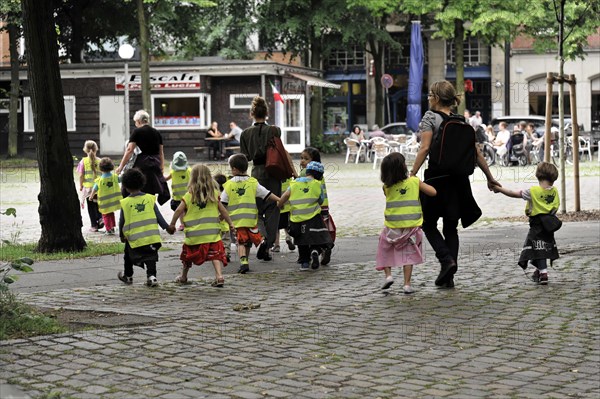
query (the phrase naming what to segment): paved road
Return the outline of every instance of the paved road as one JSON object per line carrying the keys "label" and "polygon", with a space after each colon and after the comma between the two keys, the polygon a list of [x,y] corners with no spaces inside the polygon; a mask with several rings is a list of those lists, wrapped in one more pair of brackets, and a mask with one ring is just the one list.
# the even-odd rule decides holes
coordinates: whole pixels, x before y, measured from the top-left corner
{"label": "paved road", "polygon": [[[373,270],[377,237],[370,233],[380,230],[382,207],[374,172],[362,165],[339,172],[340,182],[328,184],[333,204],[332,212],[345,234],[338,240],[332,265],[313,272],[295,271],[295,254],[285,250],[269,263],[253,261],[254,274],[235,275],[236,264],[228,267],[224,289],[211,288],[211,267],[192,268],[192,284],[181,286],[168,282],[177,274],[179,236],[171,237],[170,251],[162,252],[159,268],[160,287],[147,289],[139,277],[132,286],[124,286],[114,278],[122,259],[110,256],[91,259],[35,263],[35,273],[23,277],[14,287],[25,302],[48,308],[104,312],[104,327],[0,343],[0,385],[18,397],[60,394],[64,397],[87,398],[255,398],[272,397],[307,398],[500,397],[597,398],[600,394],[600,335],[598,278],[600,274],[600,226],[598,222],[568,223],[556,235],[562,255],[551,271],[549,286],[535,286],[515,264],[527,227],[523,225],[486,221],[461,233],[462,245],[455,290],[439,290],[432,285],[438,270],[430,249],[426,249],[426,263],[415,268],[413,283],[418,292],[410,296],[402,294],[399,280],[386,295],[378,289],[383,276]],[[486,193],[483,181],[475,180],[474,187],[486,215],[520,213],[524,204]],[[237,310],[247,304],[261,305],[254,310]],[[597,181],[585,190],[597,193]],[[483,204],[494,200],[492,207]]]}

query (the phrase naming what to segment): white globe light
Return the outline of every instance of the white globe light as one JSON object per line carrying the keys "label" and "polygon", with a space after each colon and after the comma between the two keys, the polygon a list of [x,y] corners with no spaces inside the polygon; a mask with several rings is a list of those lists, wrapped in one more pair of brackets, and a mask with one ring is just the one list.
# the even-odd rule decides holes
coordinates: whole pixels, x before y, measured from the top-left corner
{"label": "white globe light", "polygon": [[130,44],[124,44],[119,47],[118,52],[120,58],[125,59],[130,59],[133,57],[135,50]]}

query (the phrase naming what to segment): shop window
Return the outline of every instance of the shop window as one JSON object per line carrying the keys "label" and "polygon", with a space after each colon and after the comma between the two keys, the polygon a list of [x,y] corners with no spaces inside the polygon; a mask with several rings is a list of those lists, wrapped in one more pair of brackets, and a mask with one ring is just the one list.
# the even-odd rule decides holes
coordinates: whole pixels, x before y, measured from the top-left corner
{"label": "shop window", "polygon": [[[65,112],[65,117],[67,125],[67,131],[76,131],[75,106],[75,96],[63,96]],[[34,130],[33,111],[30,97],[24,97],[24,132],[33,132]]]}
{"label": "shop window", "polygon": [[230,109],[250,109],[254,97],[259,96],[258,92],[253,94],[230,94]]}
{"label": "shop window", "polygon": [[200,94],[161,94],[159,95],[152,95],[152,115],[154,127],[162,129],[196,129],[208,126],[210,123],[210,99],[208,95]]}

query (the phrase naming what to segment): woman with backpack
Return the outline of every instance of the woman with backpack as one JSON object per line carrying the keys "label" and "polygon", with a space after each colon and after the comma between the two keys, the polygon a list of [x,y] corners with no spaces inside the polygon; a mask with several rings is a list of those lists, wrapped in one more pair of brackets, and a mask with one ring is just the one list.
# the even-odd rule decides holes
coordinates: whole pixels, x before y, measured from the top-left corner
{"label": "woman with backpack", "polygon": [[[469,176],[473,171],[476,163],[485,175],[490,191],[495,186],[502,186],[493,177],[482,155],[476,146],[475,132],[464,118],[451,112],[461,102],[452,84],[445,80],[432,83],[428,96],[430,110],[425,113],[419,125],[421,144],[411,171],[411,176],[415,176],[428,155],[429,157],[428,167],[424,173],[424,181],[436,189],[438,195],[434,197],[422,196],[421,200],[424,218],[422,228],[440,263],[441,269],[435,283],[437,287],[454,288],[454,276],[458,267],[459,239],[457,229],[459,219],[463,227],[467,227],[476,221],[482,213],[473,196],[471,189]],[[437,224],[440,217],[443,221],[442,233],[438,230]]]}

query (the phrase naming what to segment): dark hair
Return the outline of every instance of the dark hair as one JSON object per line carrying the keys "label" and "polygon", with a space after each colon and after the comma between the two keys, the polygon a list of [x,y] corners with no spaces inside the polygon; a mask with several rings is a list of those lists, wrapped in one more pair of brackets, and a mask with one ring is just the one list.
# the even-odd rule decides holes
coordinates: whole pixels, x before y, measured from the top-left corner
{"label": "dark hair", "polygon": [[113,170],[114,169],[114,165],[112,160],[108,157],[102,157],[99,163],[99,167],[100,171],[105,172],[109,172]]}
{"label": "dark hair", "polygon": [[124,172],[122,179],[122,185],[128,190],[141,190],[144,186],[146,182],[146,178],[139,168],[131,168]]}
{"label": "dark hair", "polygon": [[268,105],[265,99],[259,96],[257,96],[252,100],[250,115],[258,119],[265,119],[268,114]]}
{"label": "dark hair", "polygon": [[361,129],[359,125],[354,125],[352,128],[352,132],[353,134],[358,127],[358,129],[360,134]]}
{"label": "dark hair", "polygon": [[306,171],[306,175],[308,176],[312,176],[313,178],[317,180],[321,180],[323,177],[323,172],[315,171],[317,170],[307,169]]}
{"label": "dark hair", "polygon": [[444,80],[432,83],[430,87],[430,94],[434,96],[438,100],[440,104],[444,106],[451,107],[457,106],[461,103],[460,97],[457,96],[454,86],[449,82]]}
{"label": "dark hair", "polygon": [[552,163],[546,162],[540,162],[537,166],[535,175],[539,182],[543,180],[553,183],[557,180],[558,176],[558,171],[556,167]]}
{"label": "dark hair", "polygon": [[321,158],[319,150],[313,147],[307,147],[302,151],[305,152],[310,156],[311,160],[311,161],[320,162],[321,162]]}
{"label": "dark hair", "polygon": [[227,177],[221,173],[218,173],[214,175],[214,179],[219,185],[220,192],[221,191],[223,191],[223,186],[227,180]]}
{"label": "dark hair", "polygon": [[382,161],[380,169],[381,171],[381,180],[386,187],[390,187],[395,184],[399,182],[407,179],[408,175],[408,170],[405,161],[405,157],[401,153],[397,152],[393,152],[384,157]]}
{"label": "dark hair", "polygon": [[238,170],[243,173],[247,172],[248,166],[248,161],[245,155],[243,154],[233,154],[229,159],[229,164],[231,168],[234,168]]}

